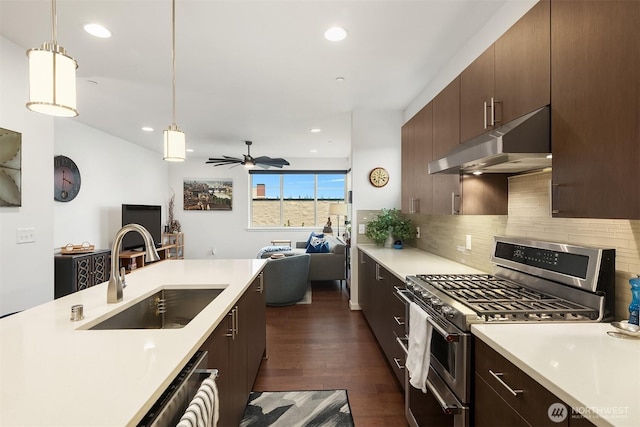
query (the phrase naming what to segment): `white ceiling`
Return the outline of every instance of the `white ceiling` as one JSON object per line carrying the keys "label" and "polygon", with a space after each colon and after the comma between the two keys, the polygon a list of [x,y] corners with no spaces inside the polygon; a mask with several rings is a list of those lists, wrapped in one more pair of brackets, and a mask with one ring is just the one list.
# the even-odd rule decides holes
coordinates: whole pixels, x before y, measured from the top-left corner
{"label": "white ceiling", "polygon": [[[340,1],[316,0],[176,0],[176,122],[187,136],[187,146],[196,150],[191,156],[238,156],[246,152],[244,140],[253,140],[252,155],[279,157],[348,157],[350,152],[350,115],[353,110],[404,110],[438,72],[505,4],[518,0],[362,0]],[[57,0],[58,42],[78,61],[77,86],[79,116],[73,120],[160,152],[163,132],[172,122],[171,0]],[[0,0],[0,35],[26,49],[40,46],[51,39],[51,0]],[[98,39],[84,32],[84,23],[99,22],[113,31],[111,39]],[[328,42],[322,35],[332,25],[344,26],[350,34],[343,42]],[[151,133],[141,132],[142,125],[156,129]],[[323,129],[320,133],[309,133],[311,127]]]}

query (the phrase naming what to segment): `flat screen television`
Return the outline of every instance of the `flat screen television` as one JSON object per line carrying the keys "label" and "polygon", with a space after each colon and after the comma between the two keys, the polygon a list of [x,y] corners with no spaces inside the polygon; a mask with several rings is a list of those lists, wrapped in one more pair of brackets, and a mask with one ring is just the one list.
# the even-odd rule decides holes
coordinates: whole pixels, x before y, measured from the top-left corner
{"label": "flat screen television", "polygon": [[[161,244],[162,235],[161,212],[161,206],[157,205],[146,205],[122,204],[122,226],[133,223],[141,225],[148,230],[157,246]],[[136,232],[132,231],[127,233],[123,238],[122,245],[122,250],[131,250],[140,248],[145,249],[144,241],[141,235]]]}

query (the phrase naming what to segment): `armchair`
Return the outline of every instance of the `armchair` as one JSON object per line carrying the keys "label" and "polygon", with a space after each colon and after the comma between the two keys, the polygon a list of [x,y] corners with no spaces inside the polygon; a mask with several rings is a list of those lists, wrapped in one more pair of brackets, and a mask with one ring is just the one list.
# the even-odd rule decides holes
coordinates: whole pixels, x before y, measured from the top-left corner
{"label": "armchair", "polygon": [[298,254],[276,259],[269,259],[263,270],[266,302],[267,306],[279,306],[292,305],[303,299],[308,285],[310,257],[308,254]]}

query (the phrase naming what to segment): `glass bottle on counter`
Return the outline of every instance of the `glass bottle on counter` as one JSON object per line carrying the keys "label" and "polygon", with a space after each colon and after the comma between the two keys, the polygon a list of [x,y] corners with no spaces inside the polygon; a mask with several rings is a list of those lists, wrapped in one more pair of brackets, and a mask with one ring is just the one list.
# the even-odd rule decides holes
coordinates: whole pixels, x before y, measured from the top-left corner
{"label": "glass bottle on counter", "polygon": [[640,295],[640,276],[635,278],[630,279],[629,282],[631,286],[632,300],[629,306],[629,324],[639,325]]}

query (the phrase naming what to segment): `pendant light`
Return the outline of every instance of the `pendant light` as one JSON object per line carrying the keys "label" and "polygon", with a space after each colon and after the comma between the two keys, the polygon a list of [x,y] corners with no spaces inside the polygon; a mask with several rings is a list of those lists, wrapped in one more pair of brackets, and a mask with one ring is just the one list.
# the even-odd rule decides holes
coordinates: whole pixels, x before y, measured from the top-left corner
{"label": "pendant light", "polygon": [[172,64],[173,68],[172,89],[172,93],[173,103],[172,108],[173,122],[164,133],[164,155],[163,159],[167,161],[185,161],[185,154],[186,138],[184,133],[179,128],[176,123],[176,103],[175,88],[176,84],[175,47],[175,0],[172,0]]}
{"label": "pendant light", "polygon": [[74,117],[78,115],[76,107],[76,76],[77,62],[66,53],[65,49],[57,44],[57,24],[56,1],[52,0],[52,38],[50,42],[44,43],[41,47],[28,50],[27,55],[29,59],[29,81],[30,87],[29,102],[25,105],[30,110],[50,115],[64,117]]}

